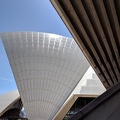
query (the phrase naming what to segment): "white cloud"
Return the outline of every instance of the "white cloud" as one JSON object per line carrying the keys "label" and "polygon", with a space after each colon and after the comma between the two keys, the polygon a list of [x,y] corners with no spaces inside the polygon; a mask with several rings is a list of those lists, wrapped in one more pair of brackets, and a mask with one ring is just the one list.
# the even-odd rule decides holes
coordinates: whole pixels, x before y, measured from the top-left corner
{"label": "white cloud", "polygon": [[12,82],[15,81],[13,79],[9,79],[4,77],[0,77],[0,81],[4,81],[2,80]]}

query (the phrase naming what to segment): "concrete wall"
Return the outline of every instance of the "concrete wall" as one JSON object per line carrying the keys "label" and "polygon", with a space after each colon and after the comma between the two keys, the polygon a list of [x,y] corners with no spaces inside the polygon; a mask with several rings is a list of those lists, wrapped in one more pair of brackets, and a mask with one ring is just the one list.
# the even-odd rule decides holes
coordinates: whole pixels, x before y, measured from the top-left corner
{"label": "concrete wall", "polygon": [[83,120],[120,120],[120,92],[118,93],[111,98],[110,98],[104,103],[99,106],[91,112],[89,112],[91,113],[87,115]]}

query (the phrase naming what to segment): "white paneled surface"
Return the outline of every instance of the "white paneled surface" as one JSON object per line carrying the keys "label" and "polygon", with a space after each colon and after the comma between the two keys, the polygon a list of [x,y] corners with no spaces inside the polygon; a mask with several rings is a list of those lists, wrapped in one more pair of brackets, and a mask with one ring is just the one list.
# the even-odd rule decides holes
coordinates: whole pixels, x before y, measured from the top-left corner
{"label": "white paneled surface", "polygon": [[57,35],[45,33],[33,32],[16,32],[14,33],[2,33],[1,36],[6,52],[8,56],[13,73],[21,96],[21,98],[29,120],[52,120],[65,101],[78,83],[86,71],[88,69],[89,65],[87,61],[77,45],[73,39]]}
{"label": "white paneled surface", "polygon": [[13,90],[15,91],[8,92],[0,95],[0,116],[6,111],[4,110],[8,110],[6,109],[13,104],[16,100],[20,99],[20,96],[18,90]]}

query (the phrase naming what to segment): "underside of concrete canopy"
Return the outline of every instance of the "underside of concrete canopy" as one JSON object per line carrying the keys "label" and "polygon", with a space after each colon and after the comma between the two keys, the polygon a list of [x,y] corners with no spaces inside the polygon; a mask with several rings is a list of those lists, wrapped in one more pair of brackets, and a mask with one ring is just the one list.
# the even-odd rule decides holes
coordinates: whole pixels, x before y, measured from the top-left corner
{"label": "underside of concrete canopy", "polygon": [[63,21],[71,33],[88,60],[99,77],[103,84],[107,89],[115,84],[120,81],[120,0],[51,0],[51,2],[60,16]]}

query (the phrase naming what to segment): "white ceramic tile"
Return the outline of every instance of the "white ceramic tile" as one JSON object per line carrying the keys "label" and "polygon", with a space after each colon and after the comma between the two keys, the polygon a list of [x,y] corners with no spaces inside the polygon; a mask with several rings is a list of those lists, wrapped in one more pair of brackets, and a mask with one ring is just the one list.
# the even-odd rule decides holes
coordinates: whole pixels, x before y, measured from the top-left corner
{"label": "white ceramic tile", "polygon": [[[33,32],[22,32],[16,33],[18,32],[14,33],[6,33],[1,34],[1,37],[7,53],[13,72],[18,85],[18,88],[20,92],[24,107],[25,107],[28,118],[32,119],[43,118],[43,120],[48,120],[53,118],[56,114],[74,88],[88,68],[89,66],[88,62],[87,61],[79,49],[75,42],[71,39],[57,35],[45,33]],[[81,71],[82,68],[82,73]]]}

